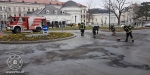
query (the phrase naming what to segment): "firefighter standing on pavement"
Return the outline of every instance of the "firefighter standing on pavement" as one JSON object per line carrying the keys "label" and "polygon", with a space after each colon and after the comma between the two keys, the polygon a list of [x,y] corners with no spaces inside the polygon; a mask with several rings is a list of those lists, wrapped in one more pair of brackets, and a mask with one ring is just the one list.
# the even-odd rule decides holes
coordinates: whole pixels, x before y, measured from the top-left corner
{"label": "firefighter standing on pavement", "polygon": [[42,26],[46,25],[45,20],[44,22],[43,18],[41,22]]}
{"label": "firefighter standing on pavement", "polygon": [[85,24],[82,22],[79,26],[79,28],[81,32],[81,36],[84,36]]}
{"label": "firefighter standing on pavement", "polygon": [[[93,26],[92,29],[93,34],[93,38],[96,38],[96,32],[98,27],[97,26]],[[98,35],[98,32],[97,33]]]}
{"label": "firefighter standing on pavement", "polygon": [[112,36],[113,34],[115,37],[115,34],[116,36],[115,29],[114,25],[110,25],[112,26],[110,27],[112,32]]}
{"label": "firefighter standing on pavement", "polygon": [[98,35],[99,27],[100,26],[96,26],[97,30],[96,29],[97,33]]}
{"label": "firefighter standing on pavement", "polygon": [[126,38],[125,42],[128,42],[128,36],[129,38],[129,35],[132,40],[133,43],[134,41],[134,39],[132,35],[132,30],[130,30],[134,27],[130,25],[128,26],[124,25],[126,26],[122,26],[126,32]]}

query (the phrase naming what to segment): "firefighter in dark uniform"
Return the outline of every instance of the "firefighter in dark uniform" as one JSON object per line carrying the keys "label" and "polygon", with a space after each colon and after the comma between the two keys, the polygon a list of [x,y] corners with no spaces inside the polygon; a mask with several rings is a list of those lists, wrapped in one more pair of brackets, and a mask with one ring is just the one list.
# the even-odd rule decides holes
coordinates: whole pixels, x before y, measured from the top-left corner
{"label": "firefighter in dark uniform", "polygon": [[133,43],[134,41],[134,37],[133,39],[132,32],[133,26],[129,25],[129,26],[124,25],[126,26],[123,26],[123,27],[126,32],[126,40],[123,42],[128,42],[128,39],[129,35],[132,41]]}
{"label": "firefighter in dark uniform", "polygon": [[42,18],[42,23],[41,21],[42,27],[47,24],[45,22]]}
{"label": "firefighter in dark uniform", "polygon": [[79,26],[79,28],[81,32],[81,36],[84,36],[85,24],[82,22]]}
{"label": "firefighter in dark uniform", "polygon": [[[92,29],[93,34],[93,38],[96,38],[96,32],[98,27],[97,26],[93,26]],[[98,34],[98,33],[97,32],[97,34]]]}
{"label": "firefighter in dark uniform", "polygon": [[100,26],[96,26],[97,29],[96,30],[98,35],[99,27]]}
{"label": "firefighter in dark uniform", "polygon": [[111,25],[110,28],[112,32],[112,35],[115,36],[116,35],[115,30],[115,29],[114,25]]}

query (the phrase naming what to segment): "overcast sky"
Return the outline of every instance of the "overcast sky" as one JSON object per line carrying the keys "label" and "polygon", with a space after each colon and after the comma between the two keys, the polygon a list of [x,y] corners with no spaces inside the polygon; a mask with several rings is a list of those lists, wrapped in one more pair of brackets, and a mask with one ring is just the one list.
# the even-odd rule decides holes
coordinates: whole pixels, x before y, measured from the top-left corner
{"label": "overcast sky", "polygon": [[[104,4],[102,2],[102,0],[92,0],[95,2],[93,4],[97,5],[94,7],[101,7],[102,8],[100,5]],[[138,2],[136,3],[148,2],[149,1],[150,3],[150,0],[127,0],[127,2],[135,2],[133,3]],[[80,3],[86,5],[88,1],[89,0],[72,0],[78,3]],[[58,1],[62,1],[65,2],[69,0],[60,0]]]}

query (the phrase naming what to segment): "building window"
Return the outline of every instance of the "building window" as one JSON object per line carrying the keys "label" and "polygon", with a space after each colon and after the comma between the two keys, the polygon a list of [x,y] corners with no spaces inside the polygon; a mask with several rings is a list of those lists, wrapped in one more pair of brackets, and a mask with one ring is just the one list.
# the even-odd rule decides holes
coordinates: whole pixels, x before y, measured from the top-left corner
{"label": "building window", "polygon": [[49,10],[46,10],[46,14],[49,14]]}
{"label": "building window", "polygon": [[14,7],[14,10],[16,10],[16,7]]}
{"label": "building window", "polygon": [[34,11],[34,8],[31,10]]}
{"label": "building window", "polygon": [[3,10],[5,10],[5,7],[3,7]]}
{"label": "building window", "polygon": [[84,17],[85,19],[85,15],[83,15]]}
{"label": "building window", "polygon": [[25,7],[23,9],[25,12]]}
{"label": "building window", "polygon": [[16,14],[13,15],[16,16]]}
{"label": "building window", "polygon": [[4,15],[4,18],[6,18],[6,15]]}
{"label": "building window", "polygon": [[28,10],[29,11],[30,11],[29,7]]}
{"label": "building window", "polygon": [[3,15],[0,15],[1,18],[3,18]]}
{"label": "building window", "polygon": [[18,15],[21,16],[21,14]]}
{"label": "building window", "polygon": [[56,11],[55,9],[54,14],[57,14],[57,10]]}
{"label": "building window", "polygon": [[20,6],[18,9],[19,10],[21,10]]}
{"label": "building window", "polygon": [[0,11],[2,11],[2,7],[0,7]]}
{"label": "building window", "polygon": [[11,11],[11,9],[12,8],[8,7],[8,11]]}
{"label": "building window", "polygon": [[62,11],[61,10],[62,14],[66,14],[64,13],[66,12]]}

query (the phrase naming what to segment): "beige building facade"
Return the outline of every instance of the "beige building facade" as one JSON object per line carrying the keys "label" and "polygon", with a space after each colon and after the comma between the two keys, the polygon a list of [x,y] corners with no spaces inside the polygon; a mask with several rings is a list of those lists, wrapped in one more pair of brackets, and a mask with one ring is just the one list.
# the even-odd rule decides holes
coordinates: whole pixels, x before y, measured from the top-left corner
{"label": "beige building facade", "polygon": [[[31,0],[33,2],[25,2],[30,0],[21,0],[22,1],[18,0],[14,1],[8,0],[10,1],[0,1],[0,19],[5,25],[8,20],[8,17],[13,16],[24,16],[28,13],[26,12],[33,12],[39,9],[41,9],[45,8],[46,5],[52,5],[57,8],[61,9],[62,5],[66,2],[60,2],[56,0],[51,1],[53,0],[48,1],[50,2],[44,1],[47,3],[41,3],[43,2],[39,3],[41,2],[36,2],[36,0],[34,1]],[[83,10],[79,11],[81,12],[80,16],[81,18],[81,22],[86,22],[86,6],[82,5],[83,4],[78,4],[78,6]]]}

